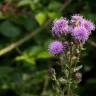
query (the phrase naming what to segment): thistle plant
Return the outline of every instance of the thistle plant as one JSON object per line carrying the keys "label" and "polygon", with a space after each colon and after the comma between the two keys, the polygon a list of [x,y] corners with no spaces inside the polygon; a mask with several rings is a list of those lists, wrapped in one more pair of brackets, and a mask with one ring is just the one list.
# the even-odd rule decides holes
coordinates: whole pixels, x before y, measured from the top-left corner
{"label": "thistle plant", "polygon": [[56,73],[54,68],[50,68],[48,71],[49,75],[51,78],[51,79],[55,81],[55,88],[56,92],[57,92],[55,96],[78,96],[75,91],[78,87],[78,84],[81,82],[82,78],[82,72],[81,74],[80,70],[82,67],[82,65],[78,65],[78,62],[80,62],[81,51],[85,49],[83,47],[86,42],[91,34],[92,31],[95,30],[95,25],[90,21],[86,19],[82,16],[78,15],[80,14],[76,14],[72,16],[70,20],[65,19],[67,18],[62,17],[53,21],[52,30],[52,34],[54,38],[54,41],[53,41],[49,44],[48,49],[49,53],[50,53],[55,56],[58,56],[59,60],[58,64],[59,63],[61,67],[62,76],[60,75],[62,77],[57,77]]}

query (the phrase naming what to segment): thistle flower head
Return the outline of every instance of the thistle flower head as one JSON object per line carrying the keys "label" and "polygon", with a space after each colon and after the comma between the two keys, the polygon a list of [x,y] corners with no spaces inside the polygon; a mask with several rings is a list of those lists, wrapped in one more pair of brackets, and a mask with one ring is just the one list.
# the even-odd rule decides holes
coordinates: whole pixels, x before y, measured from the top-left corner
{"label": "thistle flower head", "polygon": [[84,43],[88,38],[89,36],[88,32],[84,27],[80,26],[79,27],[75,27],[72,31],[72,33],[71,33],[75,40],[80,41]]}
{"label": "thistle flower head", "polygon": [[59,41],[54,41],[50,43],[48,47],[49,52],[54,55],[57,55],[63,52],[63,44]]}
{"label": "thistle flower head", "polygon": [[91,21],[83,19],[81,23],[81,26],[84,26],[89,32],[93,30],[95,30],[95,26]]}
{"label": "thistle flower head", "polygon": [[76,14],[71,17],[71,22],[70,20],[71,24],[71,25],[75,26],[79,26],[82,20],[83,20],[83,16],[78,15],[80,14]]}
{"label": "thistle flower head", "polygon": [[83,18],[84,17],[78,14],[76,14],[72,16],[71,19],[74,20],[82,20]]}
{"label": "thistle flower head", "polygon": [[68,32],[68,20],[67,22],[66,18],[61,17],[60,19],[56,19],[53,23],[52,32],[53,35],[57,35],[58,36],[64,33]]}

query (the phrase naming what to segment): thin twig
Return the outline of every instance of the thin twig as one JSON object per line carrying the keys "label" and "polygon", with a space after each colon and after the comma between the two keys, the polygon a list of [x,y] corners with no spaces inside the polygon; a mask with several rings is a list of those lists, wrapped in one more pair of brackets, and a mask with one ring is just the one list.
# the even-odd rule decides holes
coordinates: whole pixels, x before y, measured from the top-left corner
{"label": "thin twig", "polygon": [[[11,51],[17,47],[18,47],[24,43],[28,41],[34,36],[38,33],[44,28],[46,28],[47,25],[48,27],[49,23],[50,25],[51,19],[46,22],[48,23],[45,23],[45,25],[43,27],[39,28],[33,32],[24,37],[18,41],[13,43],[6,47],[0,50],[0,56],[1,56]],[[59,9],[60,12],[64,11],[65,8],[70,4],[72,0],[68,0],[68,1],[64,3],[64,6],[63,4],[60,10]]]}

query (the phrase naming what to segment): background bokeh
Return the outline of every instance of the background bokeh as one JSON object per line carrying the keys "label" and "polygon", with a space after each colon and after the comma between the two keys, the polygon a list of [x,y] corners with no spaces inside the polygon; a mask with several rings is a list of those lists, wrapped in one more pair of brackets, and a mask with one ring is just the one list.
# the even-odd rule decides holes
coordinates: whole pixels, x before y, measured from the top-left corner
{"label": "background bokeh", "polygon": [[[61,74],[60,73],[60,66],[55,62],[59,60],[48,53],[48,51],[47,47],[50,41],[52,40],[51,31],[52,20],[53,20],[62,16],[66,17],[70,20],[70,16],[76,13],[79,13],[85,17],[91,20],[96,24],[96,0],[0,0],[0,96],[56,96],[54,95],[54,91],[52,88],[52,82],[49,78],[47,72],[48,68],[53,67],[56,69],[57,75]],[[80,64],[84,65],[81,71],[83,74],[82,82],[79,85],[79,89],[78,93],[82,96],[96,96],[96,35],[95,31],[94,31],[86,45],[85,44],[86,51],[82,52],[82,54]]]}

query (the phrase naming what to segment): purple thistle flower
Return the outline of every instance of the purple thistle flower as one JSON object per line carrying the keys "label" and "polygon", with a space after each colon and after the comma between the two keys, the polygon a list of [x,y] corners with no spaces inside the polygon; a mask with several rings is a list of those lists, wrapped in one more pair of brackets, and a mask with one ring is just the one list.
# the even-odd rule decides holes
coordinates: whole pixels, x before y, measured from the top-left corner
{"label": "purple thistle flower", "polygon": [[68,31],[68,20],[67,22],[66,18],[61,17],[60,19],[57,19],[53,22],[52,33],[54,35],[60,36],[61,34],[69,32]]}
{"label": "purple thistle flower", "polygon": [[70,21],[71,25],[71,26],[76,27],[80,25],[83,19],[83,16],[79,15],[80,14],[76,14],[72,16]]}
{"label": "purple thistle flower", "polygon": [[54,41],[50,43],[48,47],[49,52],[54,55],[57,55],[63,52],[63,46],[62,42],[58,41]]}
{"label": "purple thistle flower", "polygon": [[84,26],[89,32],[93,30],[95,30],[95,26],[91,21],[87,20],[84,19],[81,23],[81,26]]}
{"label": "purple thistle flower", "polygon": [[73,33],[72,32],[74,28],[74,25],[69,25],[69,33]]}
{"label": "purple thistle flower", "polygon": [[78,14],[76,14],[72,16],[71,19],[74,20],[82,20],[83,18],[84,17]]}
{"label": "purple thistle flower", "polygon": [[71,34],[74,38],[75,40],[80,41],[84,43],[86,40],[87,42],[87,40],[89,36],[88,32],[84,27],[80,26],[77,27],[76,26],[73,30]]}

